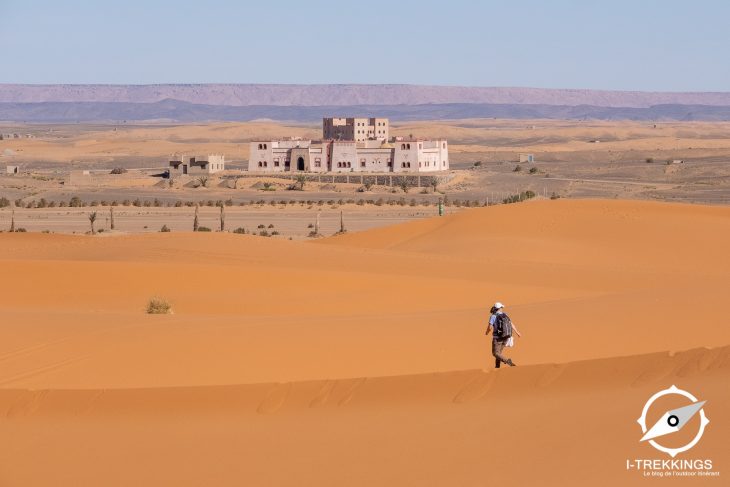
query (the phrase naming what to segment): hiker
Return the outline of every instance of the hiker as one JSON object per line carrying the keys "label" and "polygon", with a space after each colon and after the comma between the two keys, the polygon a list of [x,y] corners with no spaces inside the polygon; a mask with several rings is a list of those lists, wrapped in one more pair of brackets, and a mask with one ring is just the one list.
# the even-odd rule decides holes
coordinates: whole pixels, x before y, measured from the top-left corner
{"label": "hiker", "polygon": [[491,315],[489,321],[489,325],[486,332],[487,336],[491,331],[493,335],[492,346],[492,353],[495,358],[495,368],[500,368],[502,362],[511,366],[517,365],[510,359],[504,357],[503,352],[505,346],[512,346],[513,332],[520,338],[522,335],[508,316],[503,310],[504,306],[501,302],[496,302],[490,311]]}

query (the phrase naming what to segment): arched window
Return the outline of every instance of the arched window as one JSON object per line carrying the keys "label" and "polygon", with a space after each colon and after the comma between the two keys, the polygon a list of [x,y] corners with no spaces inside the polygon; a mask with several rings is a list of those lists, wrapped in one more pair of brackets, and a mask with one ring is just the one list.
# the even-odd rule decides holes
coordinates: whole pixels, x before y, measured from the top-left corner
{"label": "arched window", "polygon": [[411,148],[410,144],[407,144],[406,147],[409,151]]}
{"label": "arched window", "polygon": [[258,144],[258,149],[261,150],[263,149],[263,144]]}
{"label": "arched window", "polygon": [[406,149],[406,145],[404,144],[402,144],[401,149],[404,150]]}

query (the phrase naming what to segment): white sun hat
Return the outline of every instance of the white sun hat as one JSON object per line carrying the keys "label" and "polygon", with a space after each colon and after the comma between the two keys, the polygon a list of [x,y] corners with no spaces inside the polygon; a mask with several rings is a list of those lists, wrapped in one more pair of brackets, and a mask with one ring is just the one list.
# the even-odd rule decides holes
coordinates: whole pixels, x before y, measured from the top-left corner
{"label": "white sun hat", "polygon": [[505,307],[504,306],[501,302],[497,302],[494,304],[494,308],[496,309],[500,309]]}

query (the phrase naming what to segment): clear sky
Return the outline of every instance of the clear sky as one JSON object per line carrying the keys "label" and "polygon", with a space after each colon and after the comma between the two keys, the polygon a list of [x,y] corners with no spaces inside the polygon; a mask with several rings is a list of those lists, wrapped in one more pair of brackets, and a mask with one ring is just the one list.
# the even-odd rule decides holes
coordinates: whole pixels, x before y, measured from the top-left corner
{"label": "clear sky", "polygon": [[606,0],[480,1],[476,0],[364,1],[356,9],[350,1],[292,0],[226,1],[221,0],[185,1],[150,0],[82,1],[0,0],[0,83],[112,83],[135,84],[160,83],[393,83],[478,86],[513,86],[661,91],[730,91],[730,0]]}

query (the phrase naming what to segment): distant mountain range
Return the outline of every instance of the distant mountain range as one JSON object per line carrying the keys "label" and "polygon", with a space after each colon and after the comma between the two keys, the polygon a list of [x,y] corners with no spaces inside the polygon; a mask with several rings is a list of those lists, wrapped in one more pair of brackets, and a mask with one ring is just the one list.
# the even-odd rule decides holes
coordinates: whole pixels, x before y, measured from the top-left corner
{"label": "distant mountain range", "polygon": [[22,122],[88,122],[164,120],[185,122],[269,119],[307,122],[320,120],[323,116],[384,115],[395,120],[457,119],[464,118],[523,118],[633,120],[730,120],[730,93],[679,93],[513,88],[397,85],[254,85],[212,84],[190,85],[28,85],[0,84],[0,120]]}

